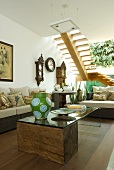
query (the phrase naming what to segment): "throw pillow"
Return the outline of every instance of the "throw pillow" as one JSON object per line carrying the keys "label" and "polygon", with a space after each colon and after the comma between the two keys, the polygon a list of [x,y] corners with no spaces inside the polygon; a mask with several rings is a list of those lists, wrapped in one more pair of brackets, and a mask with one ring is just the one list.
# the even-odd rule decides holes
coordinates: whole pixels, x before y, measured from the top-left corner
{"label": "throw pillow", "polygon": [[0,96],[0,106],[5,106],[5,105],[2,101],[1,97],[1,93]]}
{"label": "throw pillow", "polygon": [[98,94],[98,95],[102,94],[106,94],[107,96],[108,92],[106,91],[97,91],[93,94]]}
{"label": "throw pillow", "polygon": [[99,91],[106,91],[106,87],[99,86]]}
{"label": "throw pillow", "polygon": [[107,95],[106,94],[102,94],[98,95],[99,94],[93,94],[93,100],[100,101],[106,101],[107,99]]}
{"label": "throw pillow", "polygon": [[109,86],[103,87],[99,86],[99,91],[114,91],[114,86]]}
{"label": "throw pillow", "polygon": [[32,91],[30,94],[30,96],[34,97],[32,96],[36,93],[39,93],[39,91]]}
{"label": "throw pillow", "polygon": [[1,105],[2,106],[6,106],[6,108],[8,108],[12,107],[12,105],[8,98],[7,97],[3,92],[2,94],[1,92],[0,97],[1,103],[0,101]]}
{"label": "throw pillow", "polygon": [[99,91],[99,87],[95,86],[93,86],[93,93],[96,93],[94,92]]}
{"label": "throw pillow", "polygon": [[114,86],[107,86],[106,89],[108,91],[114,91]]}
{"label": "throw pillow", "polygon": [[39,90],[39,86],[38,88],[30,88],[29,86],[28,90],[29,92],[29,94],[30,96],[33,91],[39,92],[40,88]]}
{"label": "throw pillow", "polygon": [[32,96],[24,96],[23,98],[26,105],[29,105],[32,99]]}
{"label": "throw pillow", "polygon": [[0,96],[0,110],[6,109],[6,107],[4,103],[2,102],[1,93]]}
{"label": "throw pillow", "polygon": [[108,100],[114,101],[114,91],[109,91],[108,94]]}
{"label": "throw pillow", "polygon": [[21,106],[26,105],[24,102],[21,92],[17,92],[19,93],[10,94],[9,93],[8,98],[13,106]]}
{"label": "throw pillow", "polygon": [[15,88],[10,88],[10,92],[17,93],[17,92],[21,92],[23,96],[29,96],[29,94],[28,87],[26,85],[25,87]]}

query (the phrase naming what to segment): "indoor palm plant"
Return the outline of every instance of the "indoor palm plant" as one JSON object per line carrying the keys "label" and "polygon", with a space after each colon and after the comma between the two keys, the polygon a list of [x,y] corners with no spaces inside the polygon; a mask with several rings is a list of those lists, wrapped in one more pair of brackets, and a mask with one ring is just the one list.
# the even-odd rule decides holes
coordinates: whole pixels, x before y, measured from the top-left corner
{"label": "indoor palm plant", "polygon": [[97,66],[107,67],[114,66],[114,42],[113,40],[109,40],[107,41],[94,43],[90,44],[90,53],[92,56],[92,58],[93,62],[92,60],[91,64],[95,64]]}

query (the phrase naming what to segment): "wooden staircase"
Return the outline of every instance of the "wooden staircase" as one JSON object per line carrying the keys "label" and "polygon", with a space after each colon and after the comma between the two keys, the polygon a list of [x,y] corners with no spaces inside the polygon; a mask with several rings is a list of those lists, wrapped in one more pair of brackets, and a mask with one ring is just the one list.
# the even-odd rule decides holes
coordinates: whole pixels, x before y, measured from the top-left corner
{"label": "wooden staircase", "polygon": [[85,81],[89,80],[94,81],[92,80],[97,80],[104,84],[105,85],[110,85],[110,86],[114,85],[114,81],[109,77],[98,72],[96,66],[91,64],[92,61],[91,58],[89,43],[86,37],[84,35],[83,36],[79,30],[75,30],[69,33],[63,33],[55,37],[54,39],[56,42],[64,58],[64,60],[67,66],[67,68],[69,68],[76,77],[77,81]]}
{"label": "wooden staircase", "polygon": [[97,73],[88,73],[89,76],[89,80],[93,81],[96,80],[107,86],[107,85],[112,86],[114,86],[114,81],[110,76],[104,75],[100,73],[96,72]]}

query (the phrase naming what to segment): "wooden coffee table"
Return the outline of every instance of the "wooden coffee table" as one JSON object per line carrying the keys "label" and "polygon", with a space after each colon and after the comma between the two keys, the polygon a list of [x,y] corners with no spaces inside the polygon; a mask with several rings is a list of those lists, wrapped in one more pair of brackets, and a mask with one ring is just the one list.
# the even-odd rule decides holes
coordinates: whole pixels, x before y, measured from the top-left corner
{"label": "wooden coffee table", "polygon": [[[62,115],[62,117],[61,117],[50,112],[48,116],[47,120],[35,120],[35,116],[28,117],[18,120],[17,125],[17,133],[18,147],[20,151],[24,151],[30,153],[34,153],[39,155],[42,157],[56,162],[62,164],[66,163],[78,150],[78,120],[84,117],[95,110],[97,108],[90,108],[88,109],[82,113],[83,112],[76,112],[69,114],[69,119],[71,118],[71,120],[68,120],[68,116]],[[56,116],[57,120],[53,120]]]}

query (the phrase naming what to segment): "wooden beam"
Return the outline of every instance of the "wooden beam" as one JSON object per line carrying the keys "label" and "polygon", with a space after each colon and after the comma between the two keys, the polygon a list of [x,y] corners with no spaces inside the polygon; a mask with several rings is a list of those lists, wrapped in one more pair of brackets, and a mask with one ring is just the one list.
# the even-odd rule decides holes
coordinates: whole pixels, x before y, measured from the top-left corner
{"label": "wooden beam", "polygon": [[76,81],[83,81],[81,76],[80,75],[76,75]]}
{"label": "wooden beam", "polygon": [[74,45],[72,41],[71,42],[71,38],[67,33],[63,33],[62,32],[61,37],[63,40],[72,58],[81,76],[83,80],[88,80],[88,75],[84,66],[82,59],[79,55],[79,54]]}

